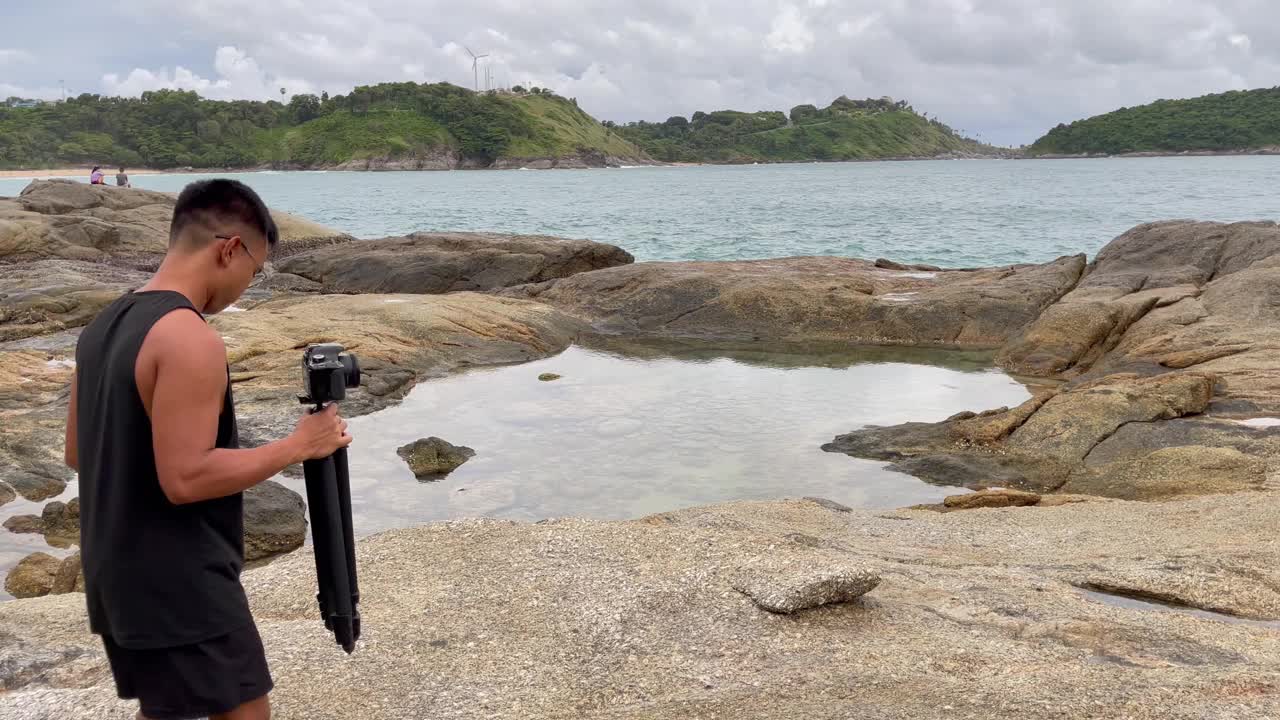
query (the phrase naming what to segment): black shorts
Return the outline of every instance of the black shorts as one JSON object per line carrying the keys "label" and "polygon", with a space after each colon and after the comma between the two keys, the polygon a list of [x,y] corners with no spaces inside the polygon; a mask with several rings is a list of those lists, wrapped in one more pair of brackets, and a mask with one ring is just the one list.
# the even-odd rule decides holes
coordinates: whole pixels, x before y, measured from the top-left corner
{"label": "black shorts", "polygon": [[103,641],[119,695],[122,699],[139,699],[142,713],[151,720],[184,720],[229,712],[240,705],[266,695],[273,687],[260,637],[253,623],[220,637],[185,646],[153,649],[133,649],[121,647],[105,635]]}

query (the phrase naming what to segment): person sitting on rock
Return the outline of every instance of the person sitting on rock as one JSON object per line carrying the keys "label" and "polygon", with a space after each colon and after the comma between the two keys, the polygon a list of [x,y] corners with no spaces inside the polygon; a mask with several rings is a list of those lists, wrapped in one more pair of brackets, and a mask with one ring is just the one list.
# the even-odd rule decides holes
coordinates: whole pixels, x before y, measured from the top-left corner
{"label": "person sitting on rock", "polygon": [[90,179],[90,184],[95,185],[105,185],[104,173],[102,173],[99,166],[94,166],[91,172]]}
{"label": "person sitting on rock", "polygon": [[240,577],[244,561],[243,491],[304,460],[327,457],[352,441],[335,405],[301,418],[288,438],[249,449],[240,449],[225,345],[204,317],[227,309],[251,285],[279,234],[261,197],[241,182],[217,179],[190,183],[177,198],[170,227],[168,252],[154,276],[140,289],[121,296],[89,323],[78,339],[65,438],[65,462],[79,472],[81,548],[89,626],[102,640],[120,698],[140,700],[140,717],[264,720],[270,716],[268,694],[274,685]]}
{"label": "person sitting on rock", "polygon": [[128,188],[132,186],[127,175],[124,167],[120,167],[116,177],[116,185],[119,187],[123,187]]}

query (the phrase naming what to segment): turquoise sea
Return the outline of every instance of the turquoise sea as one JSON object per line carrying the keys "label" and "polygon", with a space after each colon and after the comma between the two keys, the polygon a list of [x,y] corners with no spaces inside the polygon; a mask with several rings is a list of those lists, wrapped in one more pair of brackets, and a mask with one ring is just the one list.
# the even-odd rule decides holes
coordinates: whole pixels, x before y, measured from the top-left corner
{"label": "turquoise sea", "polygon": [[[1275,219],[1280,213],[1280,156],[1244,156],[1032,161],[940,161],[633,168],[571,171],[337,172],[268,172],[232,174],[257,188],[270,204],[364,238],[397,235],[420,230],[470,230],[544,234],[591,239],[620,245],[642,260],[714,260],[809,255],[880,257],[952,267],[1044,261],[1064,254],[1093,253],[1118,234],[1139,223],[1176,217],[1215,220]],[[199,175],[134,175],[134,186],[175,191]],[[0,195],[16,195],[28,180],[0,179]]]}

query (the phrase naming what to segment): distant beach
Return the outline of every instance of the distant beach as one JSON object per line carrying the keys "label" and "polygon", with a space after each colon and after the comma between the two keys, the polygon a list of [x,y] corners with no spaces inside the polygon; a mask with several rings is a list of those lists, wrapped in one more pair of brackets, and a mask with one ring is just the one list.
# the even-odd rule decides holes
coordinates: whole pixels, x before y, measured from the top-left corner
{"label": "distant beach", "polygon": [[[42,178],[65,177],[82,177],[87,180],[93,166],[82,168],[66,168],[27,170],[6,170],[0,169],[0,178]],[[126,173],[130,175],[159,174],[164,171],[149,169],[138,169],[126,168]],[[108,175],[109,184],[114,184],[114,176],[119,167],[100,166],[104,173]]]}

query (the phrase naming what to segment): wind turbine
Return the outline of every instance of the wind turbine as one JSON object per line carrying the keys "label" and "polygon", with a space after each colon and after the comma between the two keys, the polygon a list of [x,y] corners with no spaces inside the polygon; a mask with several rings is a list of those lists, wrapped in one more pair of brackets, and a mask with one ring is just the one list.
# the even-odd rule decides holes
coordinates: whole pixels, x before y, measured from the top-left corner
{"label": "wind turbine", "polygon": [[490,56],[486,54],[477,55],[465,46],[464,47],[473,60],[473,76],[475,89],[478,93],[478,60]]}

